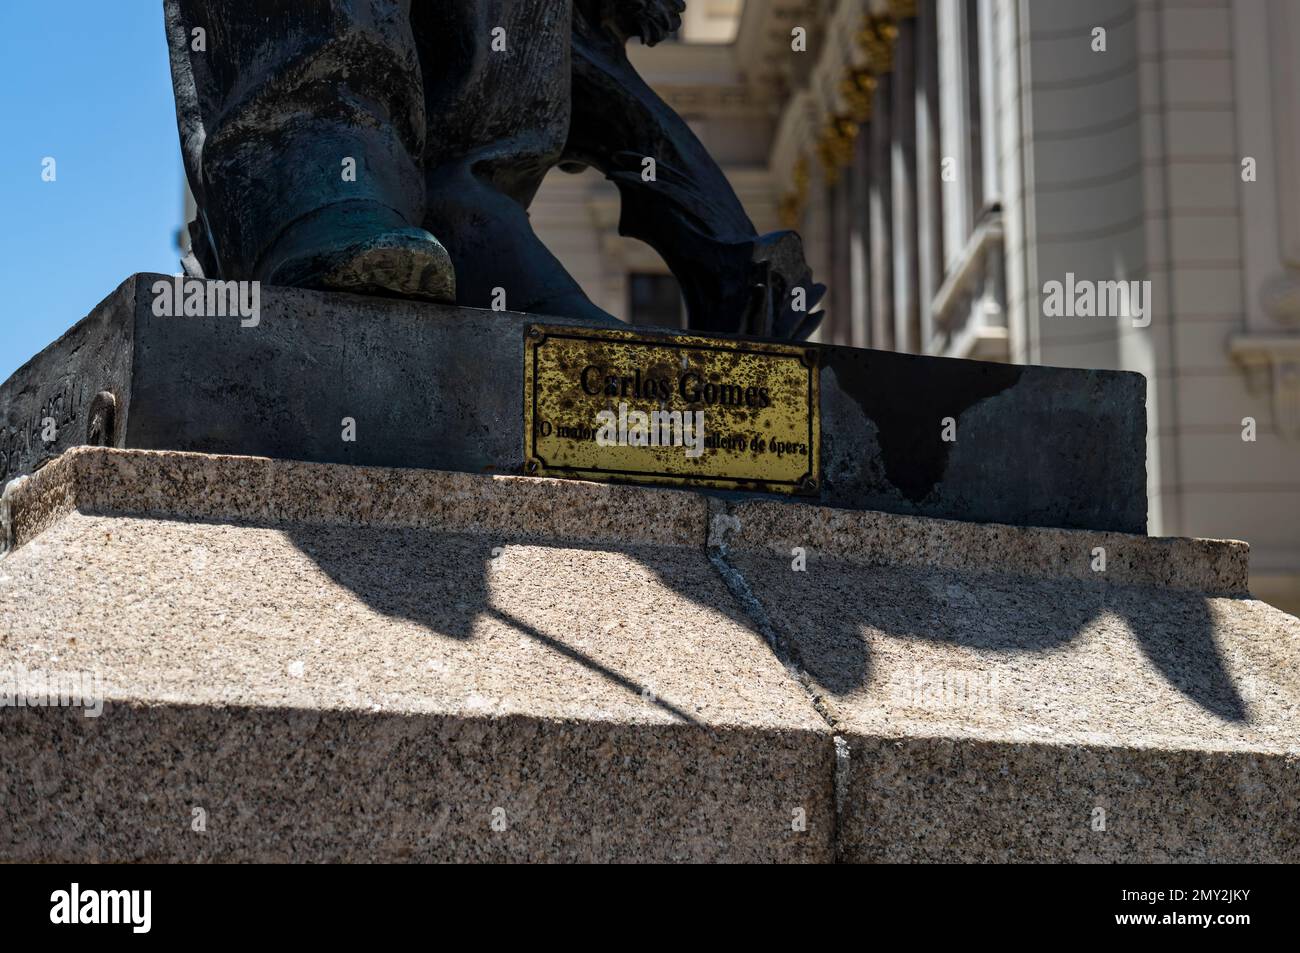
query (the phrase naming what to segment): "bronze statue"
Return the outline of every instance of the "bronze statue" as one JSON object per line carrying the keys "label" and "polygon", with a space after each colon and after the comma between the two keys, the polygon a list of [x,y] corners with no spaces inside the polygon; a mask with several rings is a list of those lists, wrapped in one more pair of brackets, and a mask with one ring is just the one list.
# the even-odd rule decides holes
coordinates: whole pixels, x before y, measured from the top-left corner
{"label": "bronze statue", "polygon": [[723,174],[687,126],[639,77],[624,54],[630,36],[653,45],[680,26],[681,0],[164,0],[182,151],[198,209],[186,271],[194,275],[425,299],[481,308],[500,304],[517,311],[616,321],[593,303],[532,231],[526,210],[550,169],[594,167],[618,185],[623,203],[620,230],[657,248],[681,284],[691,328],[804,339],[821,319],[813,310],[824,289],[813,283],[795,232],[758,236]]}

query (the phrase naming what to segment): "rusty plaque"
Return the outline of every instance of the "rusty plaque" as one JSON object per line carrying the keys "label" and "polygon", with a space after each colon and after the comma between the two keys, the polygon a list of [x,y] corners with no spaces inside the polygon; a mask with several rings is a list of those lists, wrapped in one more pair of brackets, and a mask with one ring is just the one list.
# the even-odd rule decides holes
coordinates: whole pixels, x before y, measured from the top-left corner
{"label": "rusty plaque", "polygon": [[820,477],[819,371],[816,350],[800,346],[687,335],[656,335],[638,331],[534,324],[525,329],[524,409],[525,465],[529,474],[611,481],[743,489],[796,494],[816,493]]}

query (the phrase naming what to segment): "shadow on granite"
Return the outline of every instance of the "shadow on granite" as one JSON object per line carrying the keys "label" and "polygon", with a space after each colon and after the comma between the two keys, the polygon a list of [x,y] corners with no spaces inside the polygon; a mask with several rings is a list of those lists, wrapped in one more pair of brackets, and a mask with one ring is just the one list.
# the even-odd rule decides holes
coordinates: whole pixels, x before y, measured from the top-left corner
{"label": "shadow on granite", "polygon": [[[462,640],[472,639],[476,621],[483,617],[493,619],[586,668],[612,685],[641,698],[686,723],[699,724],[698,720],[678,705],[653,693],[650,688],[499,606],[493,605],[489,583],[494,560],[504,558],[505,539],[498,543],[487,536],[462,536],[409,528],[393,528],[377,531],[351,527],[283,526],[284,536],[336,583],[354,594],[376,613],[416,624],[433,636]],[[644,553],[641,560],[663,580],[691,598],[689,581],[668,569],[654,553]],[[598,547],[566,543],[563,549],[598,551]],[[737,613],[730,613],[735,623],[746,626],[746,620]]]}
{"label": "shadow on granite", "polygon": [[[762,599],[780,628],[790,633],[799,663],[827,692],[847,696],[863,688],[870,681],[869,633],[901,640],[942,643],[965,650],[1007,655],[1058,652],[1109,616],[1117,616],[1130,629],[1147,659],[1177,691],[1218,718],[1234,722],[1246,719],[1246,707],[1224,665],[1213,636],[1214,628],[1206,596],[1195,592],[1161,593],[1160,602],[1165,615],[1157,626],[1149,616],[1151,594],[1140,588],[1075,582],[1066,589],[1051,580],[987,577],[974,592],[969,579],[880,567],[867,574],[854,574],[842,583],[817,584],[799,603],[798,614],[785,612],[779,599]],[[782,583],[789,570],[778,565],[767,571],[746,560],[743,572],[764,581],[768,592],[789,591]]]}
{"label": "shadow on granite", "polygon": [[[1201,712],[1212,732],[1246,720],[1246,703],[1225,662],[1220,626],[1248,612],[1214,611],[1247,592],[1248,548],[1241,543],[964,523],[753,500],[725,506],[734,529],[722,548],[777,628],[775,637],[721,578],[705,548],[718,522],[717,502],[693,493],[577,482],[382,468],[353,468],[255,458],[81,448],[40,471],[12,495],[14,541],[30,538],[71,508],[274,527],[344,589],[383,615],[465,642],[484,611],[529,608],[519,622],[556,637],[584,628],[583,612],[614,616],[621,628],[611,644],[653,645],[665,625],[714,623],[780,644],[834,697],[872,695],[882,652],[913,644],[916,663],[1009,670],[1038,661],[1048,668],[1064,659],[1071,677],[1090,672],[1084,695],[1112,693],[1117,711],[1125,706],[1119,684],[1136,698],[1182,699],[1175,720]],[[1090,559],[1100,545],[1109,555],[1105,573],[1092,572]],[[797,548],[807,551],[807,572],[793,571],[790,554]],[[699,637],[684,627],[672,634],[686,644]],[[619,685],[607,656],[602,681]],[[1037,684],[1057,685],[1057,673],[1047,671]],[[626,695],[642,682],[617,688]]]}
{"label": "shadow on granite", "polygon": [[[868,573],[843,568],[805,589],[817,563],[810,561],[808,573],[793,573],[785,559],[756,560],[751,557],[737,562],[780,631],[789,635],[794,659],[827,693],[847,697],[869,686],[872,664],[869,632],[896,639],[941,643],[966,650],[1011,655],[1058,652],[1111,617],[1118,617],[1132,632],[1147,659],[1174,688],[1213,716],[1226,721],[1245,721],[1247,708],[1218,654],[1206,597],[1202,593],[1159,591],[1161,613],[1158,625],[1149,617],[1154,591],[1099,582],[1061,581],[987,574],[974,590],[971,577],[878,566]],[[349,527],[287,527],[285,534],[331,578],[380,613],[414,622],[434,633],[457,639],[469,638],[479,612],[490,615],[574,659],[636,696],[646,688],[490,604],[488,589],[495,551],[505,548],[506,537],[465,536],[448,549],[446,534],[428,530],[387,529],[380,533]],[[638,557],[665,587],[758,633],[753,621],[736,607],[722,606],[702,591],[698,564],[685,573],[665,566],[654,551],[643,551]],[[688,722],[690,715],[658,697],[655,703]],[[645,636],[653,636],[653,606],[644,606]],[[601,545],[565,542],[562,548],[600,550]],[[558,545],[539,538],[535,546]]]}
{"label": "shadow on granite", "polygon": [[[375,613],[416,624],[432,636],[461,640],[473,639],[476,622],[490,618],[580,665],[615,688],[656,707],[684,723],[699,725],[700,721],[683,708],[634,679],[544,629],[561,632],[570,620],[562,603],[554,606],[554,626],[539,626],[494,603],[490,584],[496,560],[507,558],[506,548],[516,549],[521,540],[408,528],[374,529],[291,525],[277,528],[333,582],[354,594]],[[641,546],[624,550],[675,593],[708,610],[722,613],[733,623],[752,632],[751,622],[735,607],[728,605],[704,559],[677,561],[683,553],[666,554],[661,547]],[[557,552],[599,554],[609,546],[531,539],[524,541],[529,548],[553,547]],[[654,606],[648,604],[641,634],[653,638],[655,622],[648,617]],[[589,579],[591,590],[597,592],[601,579]]]}
{"label": "shadow on granite", "polygon": [[[113,719],[40,713],[4,720],[10,858],[371,857],[486,858],[590,857],[1057,860],[1295,859],[1295,740],[1300,719],[1300,622],[1246,595],[1248,547],[1241,543],[959,523],[780,503],[718,504],[697,494],[565,481],[316,465],[242,457],[86,449],[71,451],[5,493],[9,553],[0,570],[1,660],[33,669],[49,664],[103,674]],[[191,804],[218,804],[226,821],[211,842],[187,834]],[[504,803],[517,836],[498,838],[486,819]],[[178,751],[198,752],[169,774],[157,769]],[[356,770],[321,773],[343,751]],[[339,823],[363,809],[384,824]],[[1089,567],[1098,545],[1109,557],[1104,574]],[[77,752],[49,772],[48,750]],[[790,824],[792,808],[807,816],[807,835]]]}
{"label": "shadow on granite", "polygon": [[[1090,734],[1153,735],[1182,733],[1247,740],[1262,725],[1289,720],[1281,711],[1252,712],[1233,669],[1253,679],[1257,662],[1244,663],[1262,636],[1236,631],[1253,600],[1141,586],[852,564],[809,558],[806,572],[790,572],[789,560],[758,553],[732,553],[729,558],[747,580],[777,630],[784,634],[792,657],[829,696],[830,709],[867,707],[881,731],[907,717],[953,731],[1033,725],[1079,738]],[[1224,648],[1240,655],[1230,667]]]}

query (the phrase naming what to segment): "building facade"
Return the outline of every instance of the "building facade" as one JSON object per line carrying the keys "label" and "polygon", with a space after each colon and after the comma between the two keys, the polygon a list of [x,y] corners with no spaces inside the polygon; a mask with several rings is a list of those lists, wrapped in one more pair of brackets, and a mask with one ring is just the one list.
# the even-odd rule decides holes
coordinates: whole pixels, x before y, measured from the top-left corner
{"label": "building facade", "polygon": [[[1300,611],[1300,181],[1300,4],[1284,0],[692,0],[678,40],[631,52],[644,77],[685,117],[724,168],[759,230],[798,228],[817,277],[829,286],[820,341],[991,361],[1137,370],[1148,379],[1148,497],[1151,534],[1244,538],[1252,544],[1252,591],[1292,612]],[[617,235],[618,195],[599,175],[553,173],[532,209],[534,226],[599,306],[636,323],[678,324],[682,311],[668,270],[648,247]]]}

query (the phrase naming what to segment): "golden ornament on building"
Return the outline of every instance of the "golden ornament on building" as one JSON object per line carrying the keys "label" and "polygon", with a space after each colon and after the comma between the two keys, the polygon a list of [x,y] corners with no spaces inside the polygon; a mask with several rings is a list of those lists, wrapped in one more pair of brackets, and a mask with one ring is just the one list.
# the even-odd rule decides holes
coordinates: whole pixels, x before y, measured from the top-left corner
{"label": "golden ornament on building", "polygon": [[848,116],[857,123],[864,123],[871,120],[874,96],[879,80],[867,69],[854,69],[846,72],[841,80],[839,91],[848,108]]}
{"label": "golden ornament on building", "polygon": [[806,204],[810,185],[810,177],[807,157],[801,155],[796,161],[792,169],[793,189],[781,199],[778,211],[782,227],[789,229],[797,229]]}
{"label": "golden ornament on building", "polygon": [[833,185],[838,182],[840,170],[851,163],[859,125],[849,116],[838,116],[830,121],[819,140],[817,150],[822,166],[824,178],[827,185]]}
{"label": "golden ornament on building", "polygon": [[877,75],[891,71],[893,67],[893,46],[898,34],[898,27],[890,16],[868,15],[863,18],[863,25],[856,38],[859,47],[866,57],[868,70]]}

